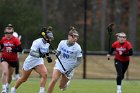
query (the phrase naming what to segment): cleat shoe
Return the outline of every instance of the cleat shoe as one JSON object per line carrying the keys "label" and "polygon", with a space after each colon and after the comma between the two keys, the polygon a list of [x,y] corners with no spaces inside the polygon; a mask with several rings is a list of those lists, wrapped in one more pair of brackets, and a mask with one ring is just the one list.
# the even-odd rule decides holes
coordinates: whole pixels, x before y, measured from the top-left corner
{"label": "cleat shoe", "polygon": [[2,92],[0,93],[7,93],[6,90],[7,89],[2,89]]}
{"label": "cleat shoe", "polygon": [[122,91],[121,90],[117,90],[117,93],[122,93]]}
{"label": "cleat shoe", "polygon": [[11,89],[11,93],[16,93],[16,91],[15,87],[12,87]]}
{"label": "cleat shoe", "polygon": [[21,75],[17,74],[13,76],[12,75],[12,80],[17,80],[21,77],[19,76]]}
{"label": "cleat shoe", "polygon": [[18,74],[15,75],[15,80],[18,80],[20,77],[20,75]]}
{"label": "cleat shoe", "polygon": [[67,89],[70,84],[70,79],[66,84],[64,88],[61,89],[61,91],[63,91]]}
{"label": "cleat shoe", "polygon": [[7,85],[6,89],[6,93],[9,93],[9,87]]}
{"label": "cleat shoe", "polygon": [[45,93],[45,91],[41,91],[43,92],[38,92],[41,93]]}

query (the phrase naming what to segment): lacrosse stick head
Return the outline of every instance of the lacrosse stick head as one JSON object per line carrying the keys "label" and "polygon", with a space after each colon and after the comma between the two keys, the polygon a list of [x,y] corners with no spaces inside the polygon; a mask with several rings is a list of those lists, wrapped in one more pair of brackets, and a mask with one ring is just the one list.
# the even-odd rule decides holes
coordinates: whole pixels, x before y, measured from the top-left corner
{"label": "lacrosse stick head", "polygon": [[110,33],[114,30],[113,29],[114,24],[112,23],[108,25],[107,29],[108,33]]}

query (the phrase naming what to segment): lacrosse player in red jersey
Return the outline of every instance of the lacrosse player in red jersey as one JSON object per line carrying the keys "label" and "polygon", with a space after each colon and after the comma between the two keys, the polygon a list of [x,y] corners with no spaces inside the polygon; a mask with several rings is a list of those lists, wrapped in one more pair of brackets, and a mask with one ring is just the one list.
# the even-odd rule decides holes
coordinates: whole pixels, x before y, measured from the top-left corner
{"label": "lacrosse player in red jersey", "polygon": [[122,93],[121,90],[122,92],[121,87],[122,81],[124,78],[125,73],[129,65],[130,58],[129,56],[133,55],[133,51],[131,43],[126,39],[126,34],[123,32],[115,34],[117,35],[117,39],[112,45],[112,47],[109,53],[108,55],[107,53],[107,57],[110,58],[110,56],[113,52],[114,50],[115,52],[115,56],[114,61],[116,62],[114,62],[117,74],[117,79],[116,77],[117,85],[117,93]]}
{"label": "lacrosse player in red jersey", "polygon": [[2,55],[1,53],[1,58],[2,74],[2,92],[0,93],[8,93],[8,89],[10,82],[11,84],[12,75],[14,71],[14,69],[17,65],[17,63],[18,57],[17,52],[22,52],[21,43],[17,38],[13,36],[14,29],[13,28],[11,24],[10,24],[5,28],[4,32],[5,36],[2,39],[0,45],[1,43]]}

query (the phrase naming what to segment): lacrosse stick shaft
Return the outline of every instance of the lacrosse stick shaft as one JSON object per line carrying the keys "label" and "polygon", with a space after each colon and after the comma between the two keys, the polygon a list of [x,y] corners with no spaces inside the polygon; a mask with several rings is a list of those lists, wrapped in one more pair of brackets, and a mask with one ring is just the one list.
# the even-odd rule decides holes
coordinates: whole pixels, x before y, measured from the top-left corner
{"label": "lacrosse stick shaft", "polygon": [[[61,61],[57,55],[55,55],[57,58],[62,67],[65,72],[66,70],[63,65]],[[50,45],[50,47],[53,51],[54,49],[50,43],[49,42]],[[42,35],[45,40],[47,41],[44,35]]]}
{"label": "lacrosse stick shaft", "polygon": [[[57,58],[62,67],[65,72],[66,70],[63,65],[61,61],[58,56],[59,55],[55,55]],[[54,49],[50,43],[50,47],[53,51]]]}
{"label": "lacrosse stick shaft", "polygon": [[[110,53],[111,47],[111,33],[109,33],[109,38],[108,49],[108,53]],[[110,60],[110,58],[107,59]]]}
{"label": "lacrosse stick shaft", "polygon": [[[109,24],[109,26],[107,28],[109,36],[108,43],[108,53],[110,53],[111,47],[111,42],[112,30],[113,32],[112,28],[114,24]],[[110,58],[107,59],[110,60]]]}

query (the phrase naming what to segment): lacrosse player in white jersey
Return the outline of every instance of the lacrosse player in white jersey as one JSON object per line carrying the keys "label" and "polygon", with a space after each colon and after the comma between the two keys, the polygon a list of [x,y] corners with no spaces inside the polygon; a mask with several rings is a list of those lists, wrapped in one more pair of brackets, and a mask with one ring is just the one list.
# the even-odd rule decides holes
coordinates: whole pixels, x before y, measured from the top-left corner
{"label": "lacrosse player in white jersey", "polygon": [[59,61],[57,58],[54,68],[51,81],[50,82],[48,88],[48,92],[46,93],[52,93],[56,83],[59,78],[61,77],[59,88],[62,90],[65,90],[68,86],[70,82],[70,79],[73,77],[74,71],[75,68],[80,65],[82,57],[82,51],[80,46],[77,42],[79,35],[75,28],[73,27],[71,27],[68,35],[68,40],[62,40],[59,44],[57,50],[55,51],[58,56],[59,54]]}
{"label": "lacrosse player in white jersey", "polygon": [[17,88],[24,82],[27,81],[28,78],[32,71],[34,70],[41,76],[40,85],[40,89],[39,93],[45,93],[44,89],[47,79],[47,69],[45,65],[44,64],[44,60],[42,59],[46,57],[48,62],[50,62],[48,63],[52,62],[52,60],[50,56],[49,55],[49,51],[50,41],[54,39],[53,38],[52,27],[49,26],[48,29],[44,28],[43,29],[41,32],[41,34],[43,37],[44,38],[39,38],[33,41],[30,51],[29,55],[25,60],[23,66],[22,74],[21,78],[17,80],[15,86],[11,88],[11,93],[16,93]]}

